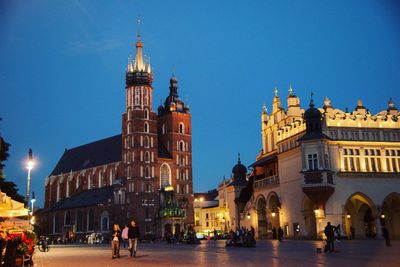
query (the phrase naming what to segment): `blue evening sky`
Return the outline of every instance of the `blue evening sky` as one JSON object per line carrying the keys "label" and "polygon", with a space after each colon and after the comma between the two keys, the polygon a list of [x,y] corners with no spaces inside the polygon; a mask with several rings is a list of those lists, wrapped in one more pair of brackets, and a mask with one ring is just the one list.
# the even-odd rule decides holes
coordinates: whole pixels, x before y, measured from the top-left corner
{"label": "blue evening sky", "polygon": [[245,165],[251,164],[261,148],[260,128],[260,112],[264,102],[271,109],[274,85],[278,87],[282,103],[286,106],[289,83],[300,98],[303,108],[308,105],[310,91],[314,92],[317,105],[322,107],[324,97],[329,96],[334,107],[353,110],[359,97],[373,114],[387,108],[390,96],[400,106],[398,90],[400,73],[400,7],[397,1],[265,1],[187,1],[107,1],[1,0],[0,5],[0,118],[0,133],[11,144],[10,155],[5,171],[8,179],[17,183],[21,194],[25,194],[26,172],[24,161],[31,146],[38,163],[32,174],[32,189],[43,206],[45,177],[50,173],[66,148],[70,148],[120,133],[125,101],[124,77],[128,55],[133,54],[137,31],[137,15],[141,15],[145,55],[149,55],[154,69],[154,110],[167,95],[170,76],[174,71],[179,81],[179,94],[191,105],[193,137],[193,178],[195,192],[214,189],[225,175],[229,177],[239,151]]}

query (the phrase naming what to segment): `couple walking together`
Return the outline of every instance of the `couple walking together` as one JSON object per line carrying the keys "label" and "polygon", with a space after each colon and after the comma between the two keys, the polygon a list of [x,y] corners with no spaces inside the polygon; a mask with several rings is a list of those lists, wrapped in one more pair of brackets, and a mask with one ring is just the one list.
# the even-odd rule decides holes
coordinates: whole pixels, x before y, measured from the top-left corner
{"label": "couple walking together", "polygon": [[130,257],[136,257],[137,246],[139,235],[139,229],[134,220],[132,220],[129,225],[129,227],[125,225],[125,227],[122,232],[122,234],[118,224],[114,224],[114,228],[112,234],[112,242],[111,240],[112,248],[112,257],[114,260],[117,256],[119,259],[120,255],[119,251],[120,249],[120,242],[122,238],[125,243],[126,238],[127,240],[128,238],[129,244],[128,250],[130,251]]}

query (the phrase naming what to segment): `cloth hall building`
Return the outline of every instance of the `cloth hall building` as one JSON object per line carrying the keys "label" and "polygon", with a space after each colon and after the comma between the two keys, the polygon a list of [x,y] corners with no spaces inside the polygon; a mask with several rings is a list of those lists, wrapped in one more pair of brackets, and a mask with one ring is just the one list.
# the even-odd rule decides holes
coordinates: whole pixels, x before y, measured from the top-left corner
{"label": "cloth hall building", "polygon": [[157,112],[153,111],[153,74],[150,64],[143,56],[143,44],[139,33],[136,45],[136,54],[134,59],[129,58],[126,74],[126,103],[125,111],[122,115],[122,133],[120,134],[70,149],[66,149],[54,169],[45,181],[45,207],[40,212],[41,225],[44,225],[43,233],[55,237],[62,236],[66,238],[80,239],[91,233],[107,233],[115,222],[123,226],[135,218],[143,237],[148,235],[153,237],[181,231],[193,225],[193,212],[191,118],[189,106],[182,101],[178,94],[178,80],[174,77],[170,78],[169,94],[166,98],[164,104],[159,106]]}
{"label": "cloth hall building", "polygon": [[335,225],[341,225],[343,235],[354,238],[369,238],[381,237],[381,230],[384,225],[392,238],[400,239],[400,113],[391,99],[386,109],[376,114],[371,114],[360,99],[353,111],[336,109],[327,97],[322,108],[316,108],[312,99],[307,110],[301,108],[299,99],[290,87],[286,110],[283,106],[276,90],[270,114],[264,106],[261,116],[262,148],[254,163],[249,166],[251,172],[247,177],[248,184],[236,200],[240,214],[240,226],[255,227],[257,238],[271,238],[275,229],[282,227],[287,237],[295,238],[320,238],[328,221]]}

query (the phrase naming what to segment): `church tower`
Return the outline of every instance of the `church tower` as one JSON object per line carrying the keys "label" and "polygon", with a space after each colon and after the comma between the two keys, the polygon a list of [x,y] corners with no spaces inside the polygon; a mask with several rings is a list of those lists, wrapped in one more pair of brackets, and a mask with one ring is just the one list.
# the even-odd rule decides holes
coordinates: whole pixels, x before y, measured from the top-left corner
{"label": "church tower", "polygon": [[161,177],[160,182],[162,188],[170,184],[174,188],[175,197],[180,208],[184,209],[186,214],[186,224],[189,225],[193,224],[193,208],[192,204],[193,200],[192,165],[192,159],[191,116],[189,106],[182,101],[178,94],[178,81],[174,74],[170,80],[169,93],[165,100],[164,105],[160,105],[158,109],[158,128],[159,146],[165,151],[164,156],[172,160],[168,163],[171,173],[170,180],[163,179],[163,167],[166,171],[166,166],[161,165]]}
{"label": "church tower", "polygon": [[149,61],[144,58],[143,53],[143,44],[140,33],[140,18],[136,45],[136,54],[134,60],[129,56],[126,74],[126,110],[122,117],[122,163],[124,167],[126,182],[126,194],[131,204],[127,203],[130,216],[135,216],[138,220],[139,226],[145,226],[146,232],[150,231],[150,227],[146,222],[150,222],[149,217],[156,217],[157,209],[137,209],[138,203],[154,206],[157,198],[156,193],[158,189],[157,181],[158,157],[157,122],[157,117],[156,113],[152,111],[152,98],[153,86],[152,88],[153,75]]}

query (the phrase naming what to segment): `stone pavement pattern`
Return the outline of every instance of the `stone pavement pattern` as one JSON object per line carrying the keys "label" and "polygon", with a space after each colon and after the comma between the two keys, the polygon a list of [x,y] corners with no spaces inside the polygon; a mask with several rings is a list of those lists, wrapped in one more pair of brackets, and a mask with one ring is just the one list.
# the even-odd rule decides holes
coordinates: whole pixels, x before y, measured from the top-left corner
{"label": "stone pavement pattern", "polygon": [[67,245],[63,246],[52,246],[50,252],[44,253],[36,250],[34,257],[35,267],[72,267],[76,266],[89,267],[146,266],[280,266],[289,267],[300,266],[304,267],[311,266],[331,266],[340,267],[349,266],[353,267],[362,266],[368,267],[377,266],[381,267],[392,266],[400,266],[400,241],[393,242],[392,247],[385,247],[383,240],[347,241],[336,243],[337,253],[316,253],[316,248],[324,246],[322,241],[307,241],[287,240],[281,243],[277,241],[259,241],[256,248],[224,248],[224,241],[204,241],[199,245],[170,245],[162,243],[158,244],[139,244],[138,258],[129,258],[127,249],[121,249],[121,259],[111,259],[111,248],[107,246]]}

